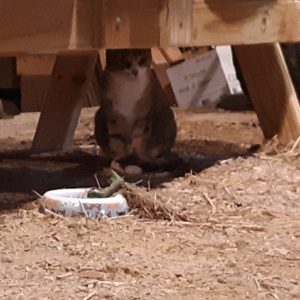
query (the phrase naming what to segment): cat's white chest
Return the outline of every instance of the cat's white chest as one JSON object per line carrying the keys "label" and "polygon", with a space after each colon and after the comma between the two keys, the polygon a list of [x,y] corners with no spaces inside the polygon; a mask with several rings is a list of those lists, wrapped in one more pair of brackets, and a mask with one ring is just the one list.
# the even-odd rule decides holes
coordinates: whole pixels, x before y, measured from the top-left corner
{"label": "cat's white chest", "polygon": [[147,73],[141,74],[137,77],[133,78],[126,74],[121,73],[111,74],[111,80],[110,93],[113,99],[113,105],[114,109],[124,116],[129,121],[134,119],[134,111],[137,103],[144,95],[149,83],[149,77]]}

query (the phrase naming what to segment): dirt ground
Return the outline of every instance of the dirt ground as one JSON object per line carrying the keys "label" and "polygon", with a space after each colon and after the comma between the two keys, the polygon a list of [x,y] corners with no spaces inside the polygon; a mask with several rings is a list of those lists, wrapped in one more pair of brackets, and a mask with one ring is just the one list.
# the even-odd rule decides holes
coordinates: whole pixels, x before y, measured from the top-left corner
{"label": "dirt ground", "polygon": [[75,148],[65,153],[28,156],[28,152],[39,114],[23,114],[12,119],[0,121],[0,299],[86,299],[277,299],[300,299],[300,159],[296,149],[271,156],[261,152],[252,153],[263,140],[256,116],[251,112],[243,113],[213,112],[204,114],[189,112],[176,112],[178,127],[178,140],[174,150],[186,158],[185,162],[170,172],[146,174],[139,186],[131,184],[131,188],[143,198],[166,205],[172,211],[185,217],[180,220],[175,217],[164,218],[150,212],[142,216],[138,209],[126,216],[113,219],[89,220],[84,217],[58,217],[40,214],[32,201],[36,199],[32,189],[42,194],[49,189],[69,187],[95,186],[94,173],[100,174],[107,162],[98,156],[99,151],[93,140],[93,109],[84,109],[75,138]]}

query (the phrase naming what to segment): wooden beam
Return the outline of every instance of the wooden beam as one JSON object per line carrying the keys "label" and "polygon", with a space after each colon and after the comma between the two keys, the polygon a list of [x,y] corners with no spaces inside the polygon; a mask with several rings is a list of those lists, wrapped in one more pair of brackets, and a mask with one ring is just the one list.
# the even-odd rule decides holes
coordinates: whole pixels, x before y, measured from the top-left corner
{"label": "wooden beam", "polygon": [[51,75],[55,62],[55,55],[40,55],[37,54],[33,55],[22,55],[17,57],[17,74],[23,76],[23,75],[28,76],[47,75]]}
{"label": "wooden beam", "polygon": [[98,56],[98,52],[94,51],[70,55],[69,53],[62,53],[57,56],[51,80],[49,84],[48,91],[33,142],[32,149],[35,152],[66,149],[71,146],[73,137],[77,124],[84,98],[83,96],[90,82]]}
{"label": "wooden beam", "polygon": [[101,18],[102,31],[96,34],[102,35],[98,42],[105,48],[122,48],[126,47],[133,48],[142,48],[146,47],[149,48],[159,43],[160,27],[160,13],[162,4],[165,0],[115,0],[101,0],[102,4],[101,8],[102,12]]}
{"label": "wooden beam", "polygon": [[[41,112],[44,104],[55,61],[55,55],[23,55],[17,58],[17,71],[21,78],[21,93],[22,97],[21,102],[21,112]],[[92,79],[87,89],[83,106],[87,107],[98,106],[100,103],[100,93],[99,82],[102,69],[102,64],[99,57],[97,60]],[[100,50],[99,55],[100,57]]]}
{"label": "wooden beam", "polygon": [[251,98],[258,116],[264,134],[267,139],[271,138],[277,135],[279,140],[283,145],[297,139],[300,135],[300,108],[296,93],[294,88],[279,44],[268,44],[266,45],[240,46],[234,47],[235,52]]}
{"label": "wooden beam", "polygon": [[295,0],[169,0],[35,0],[1,0],[0,5],[0,55],[6,55],[20,53],[55,53],[65,50],[78,50],[100,48],[110,48],[159,47],[163,48],[183,46],[201,46],[225,44],[248,44],[300,41],[300,1]]}
{"label": "wooden beam", "polygon": [[100,85],[101,77],[103,70],[103,66],[101,61],[100,52],[98,52],[98,54],[91,79],[84,96],[84,106],[88,107],[99,106],[101,102],[101,87]]}
{"label": "wooden beam", "polygon": [[291,41],[300,40],[300,4],[298,0],[213,0],[166,0],[162,1],[152,0],[102,0],[102,17],[103,37],[101,41],[103,47],[109,48],[136,47],[160,47],[165,48],[183,46],[200,46],[234,44],[255,44],[264,42]]}
{"label": "wooden beam", "polygon": [[179,48],[175,47],[177,48],[160,48],[160,50],[162,54],[165,58],[168,63],[170,64],[177,63],[184,60],[183,55]]}
{"label": "wooden beam", "polygon": [[81,49],[93,47],[93,22],[94,10],[95,0],[86,0],[84,1],[76,0],[4,0],[0,2],[0,18],[1,22],[0,33],[0,53],[6,54],[7,53],[53,53],[70,49]]}
{"label": "wooden beam", "polygon": [[161,39],[160,43],[162,47],[178,46],[182,45],[199,46],[235,44],[251,44],[266,43],[288,41],[295,41],[299,40],[300,34],[300,2],[297,0],[250,0],[188,0],[182,1],[172,0],[168,0],[167,5],[162,13],[161,26]]}
{"label": "wooden beam", "polygon": [[159,48],[153,48],[151,49],[152,53],[152,63],[154,71],[155,74],[159,82],[161,87],[165,94],[169,102],[169,104],[173,106],[176,105],[176,99],[173,91],[167,74],[167,70],[170,66],[170,65],[165,57]]}
{"label": "wooden beam", "polygon": [[21,112],[41,112],[43,108],[47,94],[49,83],[51,79],[51,75],[25,75],[21,77]]}

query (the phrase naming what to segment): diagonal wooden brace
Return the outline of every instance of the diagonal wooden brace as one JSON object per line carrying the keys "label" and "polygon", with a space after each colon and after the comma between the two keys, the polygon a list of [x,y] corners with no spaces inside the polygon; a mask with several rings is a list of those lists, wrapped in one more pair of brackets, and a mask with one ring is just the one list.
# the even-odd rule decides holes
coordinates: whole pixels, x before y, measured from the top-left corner
{"label": "diagonal wooden brace", "polygon": [[285,144],[296,140],[300,135],[300,108],[296,93],[289,74],[288,69],[279,44],[261,44],[257,45],[235,46],[234,49],[252,101],[256,111],[264,134],[267,139],[271,138],[277,135],[280,143]]}
{"label": "diagonal wooden brace", "polygon": [[39,121],[33,142],[32,149],[33,152],[39,152],[65,149],[71,146],[74,133],[77,125],[84,99],[84,95],[91,80],[98,56],[98,51],[83,51],[72,53],[61,53],[57,55],[56,60],[44,105]]}

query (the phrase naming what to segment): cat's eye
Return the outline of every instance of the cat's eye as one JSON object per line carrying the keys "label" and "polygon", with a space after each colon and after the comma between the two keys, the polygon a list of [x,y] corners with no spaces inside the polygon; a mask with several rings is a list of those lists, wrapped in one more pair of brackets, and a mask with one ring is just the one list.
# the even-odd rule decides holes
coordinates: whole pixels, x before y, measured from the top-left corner
{"label": "cat's eye", "polygon": [[145,65],[147,61],[147,57],[141,57],[139,60],[139,64],[140,66]]}

